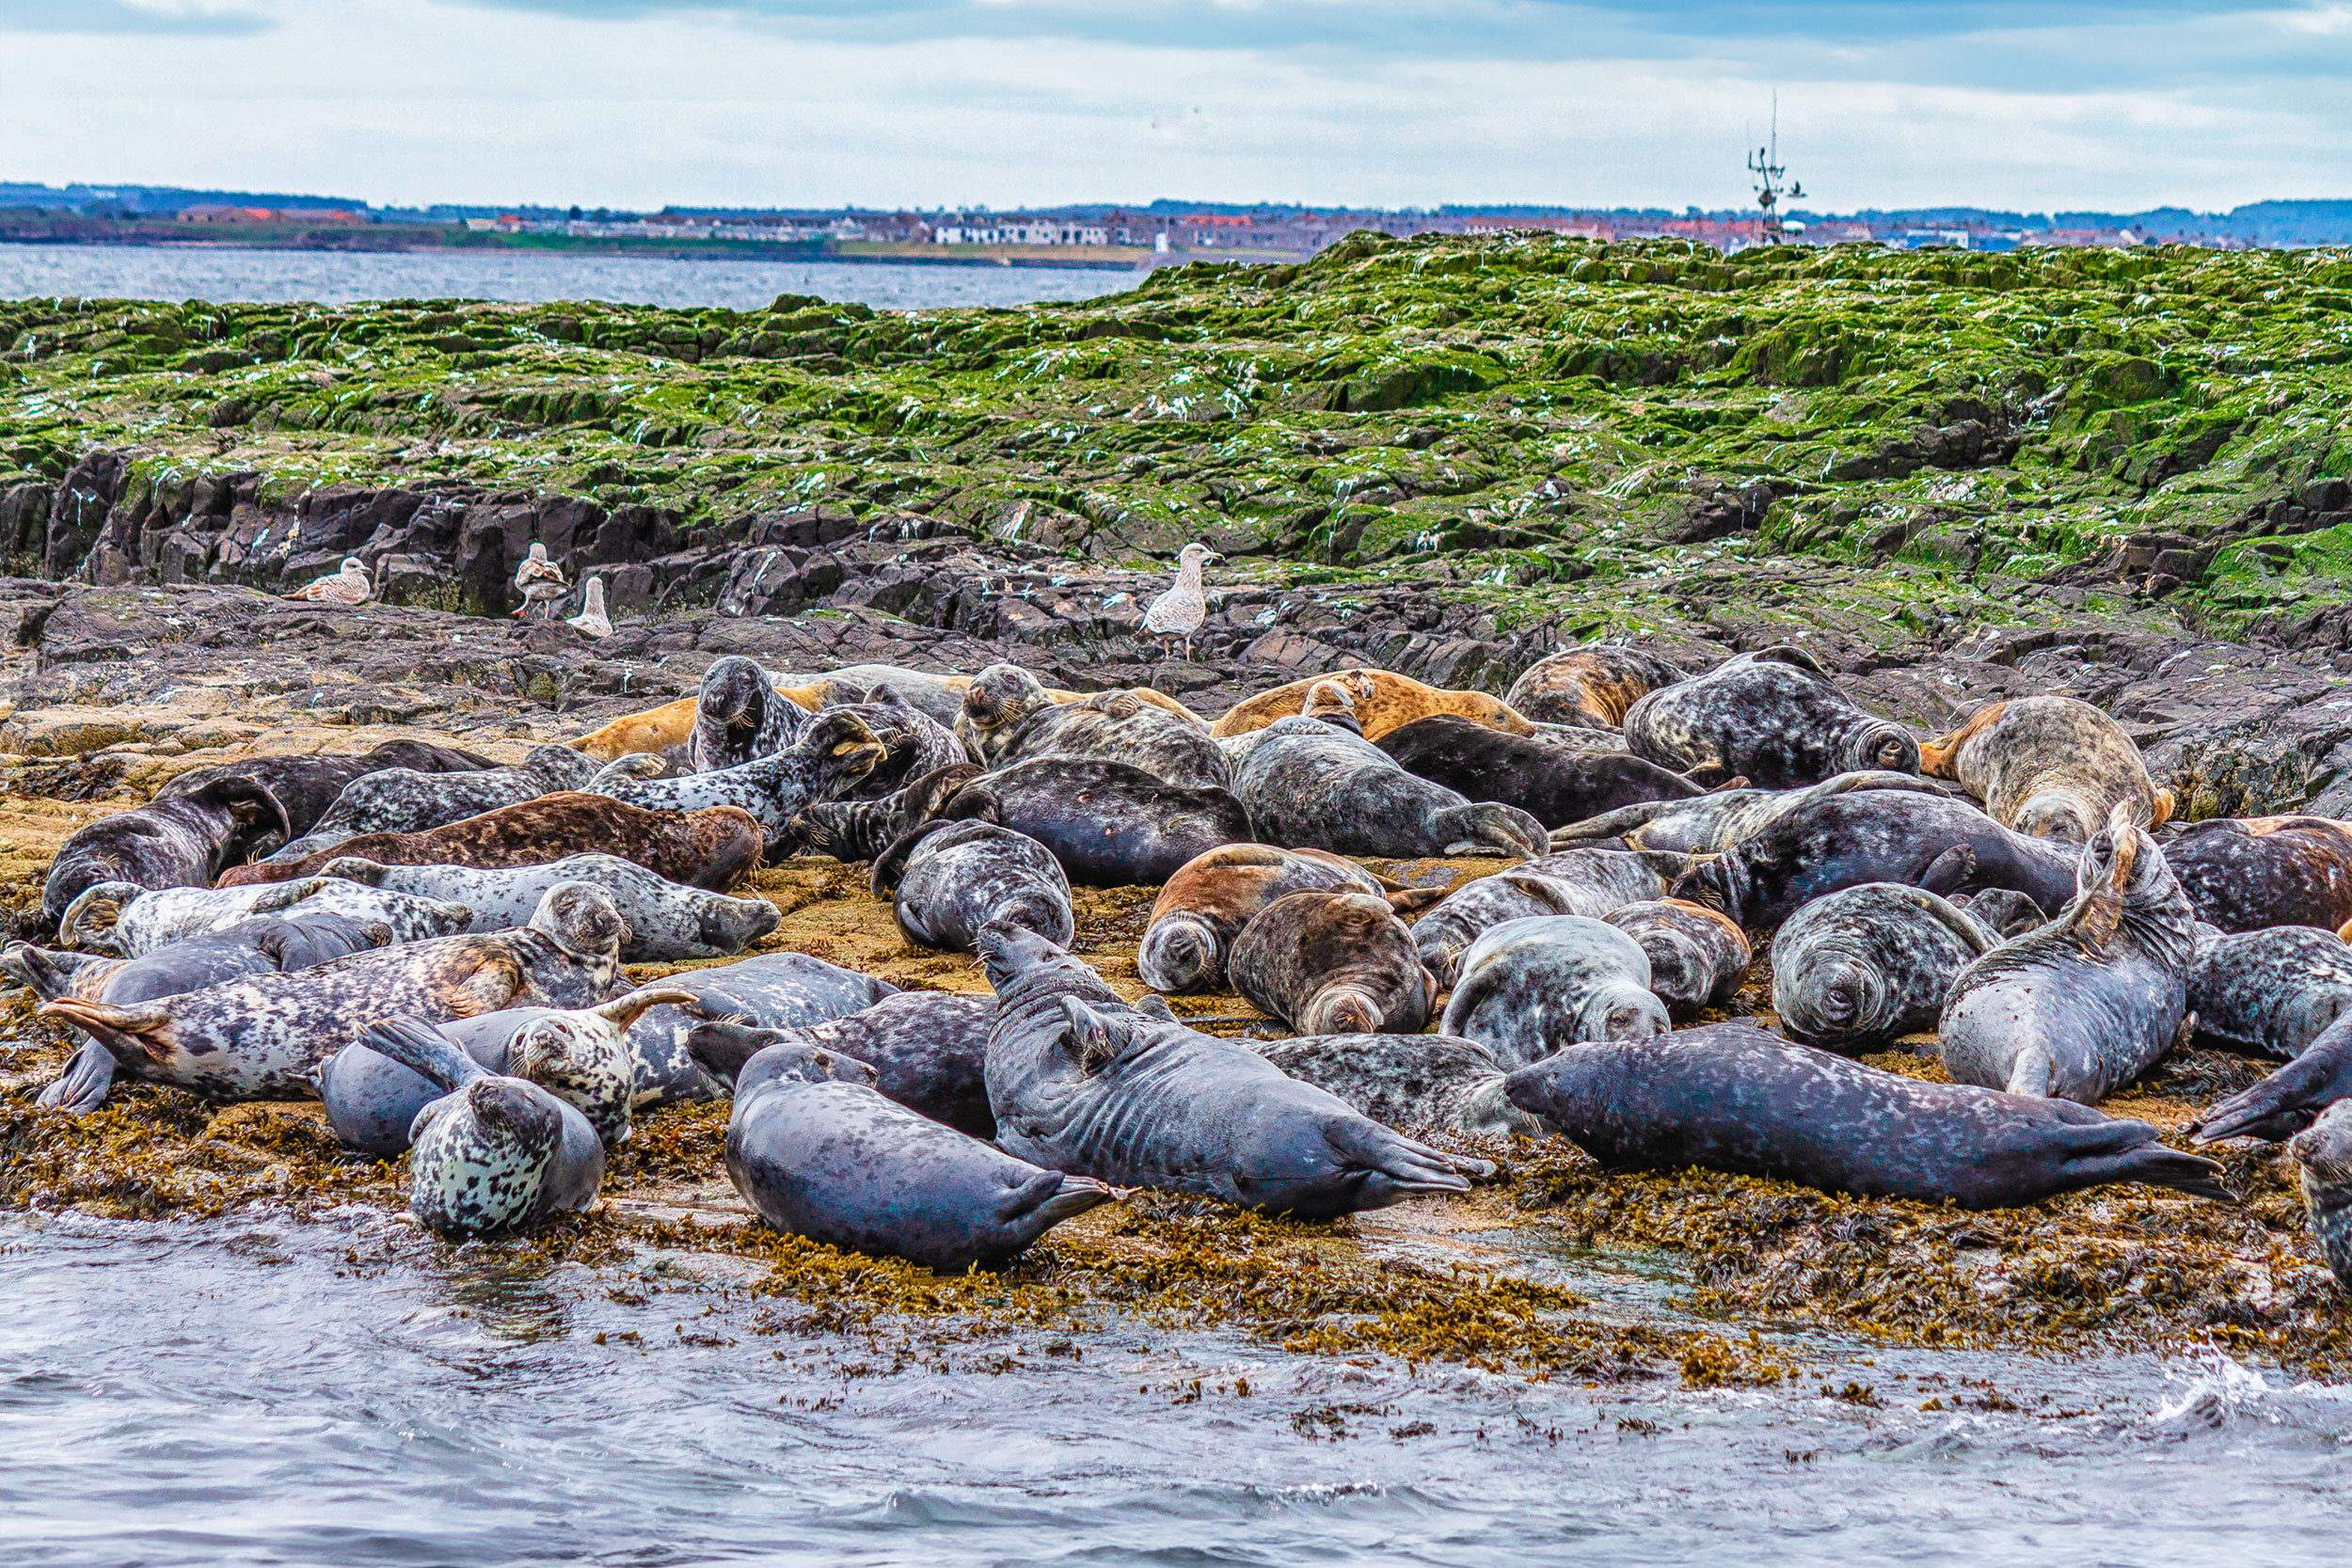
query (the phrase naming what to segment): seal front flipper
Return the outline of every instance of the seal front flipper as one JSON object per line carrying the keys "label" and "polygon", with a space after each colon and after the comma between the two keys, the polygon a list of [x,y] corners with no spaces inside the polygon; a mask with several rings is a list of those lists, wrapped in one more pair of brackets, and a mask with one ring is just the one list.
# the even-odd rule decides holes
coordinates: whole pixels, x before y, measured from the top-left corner
{"label": "seal front flipper", "polygon": [[485,1069],[464,1051],[449,1034],[433,1023],[408,1019],[394,1019],[370,1024],[361,1032],[360,1044],[426,1078],[445,1093],[454,1092],[479,1078],[490,1076]]}
{"label": "seal front flipper", "polygon": [[2249,1088],[2220,1102],[2189,1126],[2190,1136],[2201,1145],[2233,1137],[2251,1137],[2280,1143],[2310,1127],[2328,1105],[2352,1098],[2352,1027],[2331,1025],[2296,1058]]}
{"label": "seal front flipper", "polygon": [[123,908],[148,890],[137,883],[127,881],[103,881],[90,885],[68,904],[59,920],[56,938],[60,947],[103,952],[127,957],[113,930]]}
{"label": "seal front flipper", "polygon": [[0,950],[0,974],[30,989],[40,1001],[51,1002],[69,995],[94,999],[105,977],[123,962],[93,954],[47,951],[20,942]]}
{"label": "seal front flipper", "polygon": [[[1419,1194],[1468,1192],[1470,1183],[1454,1158],[1366,1118],[1334,1119],[1324,1126],[1324,1136],[1332,1156],[1343,1166],[1361,1172],[1357,1187],[1360,1208],[1387,1207]],[[1493,1167],[1484,1162],[1472,1162],[1483,1174],[1491,1174]]]}
{"label": "seal front flipper", "polygon": [[96,1109],[108,1094],[118,1065],[115,1054],[104,1045],[92,1039],[81,1047],[64,1072],[43,1088],[36,1101],[44,1108],[74,1115]]}
{"label": "seal front flipper", "polygon": [[1922,874],[1919,885],[1922,890],[1944,897],[1955,893],[1976,874],[1977,861],[1974,851],[1964,845],[1952,847],[1937,856]]}

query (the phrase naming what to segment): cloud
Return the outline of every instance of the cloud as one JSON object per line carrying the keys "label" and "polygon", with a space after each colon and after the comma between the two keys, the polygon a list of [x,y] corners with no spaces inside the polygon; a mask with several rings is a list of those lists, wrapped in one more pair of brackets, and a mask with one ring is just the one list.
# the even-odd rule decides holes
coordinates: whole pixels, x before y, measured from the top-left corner
{"label": "cloud", "polygon": [[193,34],[221,36],[244,36],[264,31],[271,20],[250,6],[232,0],[10,0],[0,15],[0,33],[61,34]]}

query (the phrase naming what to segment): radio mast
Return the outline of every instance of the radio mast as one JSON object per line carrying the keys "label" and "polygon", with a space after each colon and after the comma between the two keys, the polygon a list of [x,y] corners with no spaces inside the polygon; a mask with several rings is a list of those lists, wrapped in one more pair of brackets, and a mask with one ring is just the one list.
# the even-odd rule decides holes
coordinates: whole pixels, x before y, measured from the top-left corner
{"label": "radio mast", "polygon": [[1772,93],[1772,113],[1769,145],[1749,153],[1747,169],[1758,179],[1754,187],[1760,212],[1758,235],[1760,243],[1769,245],[1781,241],[1785,230],[1777,210],[1781,198],[1801,199],[1805,194],[1800,181],[1784,188],[1781,183],[1787,173],[1777,157],[1777,88]]}

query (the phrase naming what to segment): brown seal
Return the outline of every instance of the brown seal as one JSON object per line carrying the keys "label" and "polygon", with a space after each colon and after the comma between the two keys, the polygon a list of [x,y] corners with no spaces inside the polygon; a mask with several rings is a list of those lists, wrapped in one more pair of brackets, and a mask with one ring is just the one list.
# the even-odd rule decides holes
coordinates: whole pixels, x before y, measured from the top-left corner
{"label": "brown seal", "polygon": [[1295,681],[1252,697],[1235,705],[1212,724],[1210,734],[1221,739],[1248,734],[1306,710],[1311,689],[1322,682],[1333,682],[1345,690],[1365,738],[1375,741],[1390,731],[1413,721],[1438,714],[1454,714],[1518,736],[1533,735],[1534,725],[1502,700],[1482,691],[1439,689],[1391,672],[1359,668]]}
{"label": "brown seal", "polygon": [[2155,827],[2169,820],[2175,807],[2171,792],[2154,787],[2137,747],[2114,719],[2091,705],[2071,697],[2042,695],[1984,705],[1950,735],[1920,747],[1922,771],[1929,776],[1957,780],[1981,800],[1989,816],[2023,833],[2083,843],[2104,827],[2117,804],[2131,805],[2142,826]]}
{"label": "brown seal", "polygon": [[451,864],[493,869],[543,864],[576,854],[597,853],[616,855],[685,885],[723,893],[758,863],[765,838],[756,819],[738,806],[715,806],[693,812],[647,811],[601,795],[564,791],[420,832],[365,834],[293,862],[241,866],[224,876],[220,886],[295,879],[315,875],[329,861],[353,856],[383,865]]}
{"label": "brown seal", "polygon": [[1305,1035],[1417,1033],[1427,1023],[1438,988],[1433,975],[1421,964],[1412,935],[1384,897],[1352,891],[1311,891],[1290,894],[1267,906],[1246,926],[1232,950],[1228,974],[1237,994]]}
{"label": "brown seal", "polygon": [[2165,857],[2196,908],[2197,917],[2232,933],[2293,924],[2338,930],[2352,919],[2352,833],[2333,819],[2299,816],[2201,821],[2181,828],[2164,843]]}
{"label": "brown seal", "polygon": [[1592,644],[1551,654],[1529,668],[1511,687],[1504,700],[1511,708],[1531,721],[1607,730],[1620,729],[1626,712],[1650,690],[1684,680],[1685,673],[1660,655],[1643,648],[1614,644]]}
{"label": "brown seal", "polygon": [[1259,844],[1231,844],[1209,850],[1186,863],[1168,880],[1152,908],[1137,958],[1138,974],[1154,990],[1178,994],[1216,990],[1224,977],[1227,954],[1234,938],[1255,915],[1276,900],[1303,891],[1348,891],[1381,896],[1402,913],[1429,907],[1444,895],[1437,889],[1401,890],[1336,854],[1314,848],[1283,848]]}

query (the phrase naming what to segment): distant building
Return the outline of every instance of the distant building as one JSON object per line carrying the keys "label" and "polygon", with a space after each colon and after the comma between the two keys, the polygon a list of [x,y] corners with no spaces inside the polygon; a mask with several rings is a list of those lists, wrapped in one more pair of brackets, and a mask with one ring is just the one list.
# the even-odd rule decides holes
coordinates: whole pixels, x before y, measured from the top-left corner
{"label": "distant building", "polygon": [[187,223],[217,224],[266,223],[276,216],[274,210],[223,205],[199,205],[182,209],[178,215],[180,221]]}

